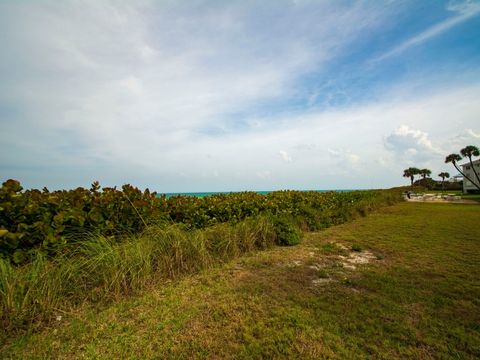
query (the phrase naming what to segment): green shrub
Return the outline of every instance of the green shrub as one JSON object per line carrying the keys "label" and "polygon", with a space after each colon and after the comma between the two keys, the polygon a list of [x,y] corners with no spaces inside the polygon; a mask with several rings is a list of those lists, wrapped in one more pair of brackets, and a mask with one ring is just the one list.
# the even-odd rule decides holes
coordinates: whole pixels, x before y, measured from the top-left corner
{"label": "green shrub", "polygon": [[41,252],[48,255],[60,254],[65,246],[80,234],[95,234],[107,236],[139,232],[145,227],[146,223],[167,217],[164,198],[157,197],[156,193],[152,193],[147,189],[143,192],[136,188],[129,185],[123,185],[121,191],[114,188],[104,188],[100,191],[100,186],[97,182],[93,183],[90,189],[79,188],[68,191],[57,191],[51,192],[46,189],[24,191],[19,182],[14,180],[6,180],[0,189],[0,257],[11,259],[15,263],[20,264],[32,259],[32,255]]}
{"label": "green shrub", "polygon": [[294,222],[289,218],[285,216],[272,216],[272,222],[275,230],[276,236],[276,244],[283,246],[291,246],[299,244],[301,237],[301,232]]}

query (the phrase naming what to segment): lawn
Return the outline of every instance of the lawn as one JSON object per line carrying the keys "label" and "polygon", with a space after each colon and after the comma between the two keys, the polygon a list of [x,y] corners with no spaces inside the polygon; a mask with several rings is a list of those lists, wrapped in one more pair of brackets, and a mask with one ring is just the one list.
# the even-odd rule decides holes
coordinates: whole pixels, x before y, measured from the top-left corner
{"label": "lawn", "polygon": [[480,246],[480,205],[401,203],[350,223],[306,235],[301,245],[256,252],[199,274],[184,277],[155,287],[139,297],[121,299],[112,306],[98,309],[80,308],[72,313],[58,314],[58,320],[40,332],[9,339],[0,352],[0,358],[161,358],[165,359],[218,358],[248,359],[253,358],[373,358],[472,359],[480,357]]}

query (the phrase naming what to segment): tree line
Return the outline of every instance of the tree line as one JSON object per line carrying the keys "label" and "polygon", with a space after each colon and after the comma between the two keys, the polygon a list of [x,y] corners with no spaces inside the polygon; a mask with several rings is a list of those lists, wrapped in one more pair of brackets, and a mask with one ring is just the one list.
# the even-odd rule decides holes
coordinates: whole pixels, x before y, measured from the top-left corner
{"label": "tree line", "polygon": [[[455,168],[463,177],[465,179],[469,180],[476,188],[480,190],[480,178],[473,164],[472,157],[476,157],[480,156],[480,151],[477,146],[469,145],[460,150],[460,154],[453,153],[445,157],[445,163],[452,163]],[[410,178],[412,187],[414,183],[414,179],[416,175],[421,175],[424,180],[431,175],[431,170],[427,169],[419,169],[415,167],[410,167],[404,170],[403,177]],[[457,164],[462,158],[468,158],[474,174],[477,180],[478,180],[478,184],[470,177],[460,170]],[[451,178],[449,172],[442,172],[437,175],[442,179],[442,189],[444,189],[444,183],[445,179]]]}

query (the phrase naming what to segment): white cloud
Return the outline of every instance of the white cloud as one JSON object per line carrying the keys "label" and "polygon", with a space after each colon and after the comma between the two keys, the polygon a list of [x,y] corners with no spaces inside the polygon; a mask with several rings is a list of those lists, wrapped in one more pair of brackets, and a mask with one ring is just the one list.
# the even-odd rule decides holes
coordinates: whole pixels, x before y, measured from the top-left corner
{"label": "white cloud", "polygon": [[480,133],[477,133],[472,130],[473,129],[468,129],[467,132],[469,135],[477,139],[480,139]]}
{"label": "white cloud", "polygon": [[285,163],[286,161],[287,163],[292,162],[292,157],[285,151],[281,150],[280,152],[279,150],[279,154]]}
{"label": "white cloud", "polygon": [[[230,114],[260,103],[289,95],[296,80],[313,69],[317,69],[358,36],[358,26],[368,28],[379,22],[375,6],[361,6],[349,7],[332,4],[305,5],[290,9],[288,4],[251,8],[242,1],[195,8],[177,3],[162,3],[147,0],[139,7],[130,2],[65,2],[61,4],[46,1],[26,6],[4,3],[0,12],[0,32],[14,35],[3,45],[11,51],[0,59],[0,68],[19,67],[23,70],[2,74],[3,87],[0,91],[0,98],[7,97],[22,105],[23,119],[9,125],[17,131],[19,144],[47,142],[40,134],[67,131],[82,141],[90,155],[99,156],[110,162],[142,164],[149,167],[151,154],[145,155],[145,144],[159,156],[158,161],[169,161],[167,153],[176,146],[192,140],[197,132],[213,127],[223,130]],[[271,12],[291,16],[291,26],[286,27],[283,20],[274,16]],[[24,135],[24,128],[32,129],[36,136]],[[264,17],[270,18],[268,29],[262,25]]]}
{"label": "white cloud", "polygon": [[422,163],[445,153],[445,151],[440,149],[432,143],[428,133],[417,129],[415,129],[403,124],[397,128],[389,135],[385,139],[385,147],[395,155],[398,161],[403,161],[411,164],[418,163]]}
{"label": "white cloud", "polygon": [[412,146],[411,148],[422,148],[432,152],[442,152],[434,147],[429,137],[428,133],[422,131],[409,128],[407,125],[400,125],[386,140],[388,145],[395,146],[395,145]]}

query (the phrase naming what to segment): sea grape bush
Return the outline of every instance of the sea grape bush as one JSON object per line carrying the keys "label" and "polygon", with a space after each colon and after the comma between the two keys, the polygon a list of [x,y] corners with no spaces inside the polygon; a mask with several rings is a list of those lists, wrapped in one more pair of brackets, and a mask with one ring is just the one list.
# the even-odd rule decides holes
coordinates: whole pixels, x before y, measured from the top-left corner
{"label": "sea grape bush", "polygon": [[[328,192],[329,193],[290,191],[279,191],[264,195],[253,192],[211,195],[204,198],[177,196],[166,198],[148,190],[142,191],[130,185],[124,185],[121,189],[113,188],[101,188],[98,182],[94,182],[90,189],[79,188],[67,191],[31,190],[24,191],[19,182],[15,180],[5,181],[0,190],[0,256],[10,259],[16,263],[21,263],[29,259],[32,253],[40,251],[48,255],[53,255],[62,250],[67,243],[74,241],[82,233],[115,236],[142,231],[146,224],[161,223],[181,223],[188,229],[199,229],[226,222],[234,223],[261,215],[269,216],[279,232],[278,240],[279,244],[288,245],[296,242],[297,235],[293,229],[287,229],[292,224],[306,230],[316,230],[344,222],[357,215],[363,215],[379,206],[400,200],[398,192],[380,191]],[[285,240],[283,234],[291,234],[291,240]]]}
{"label": "sea grape bush", "polygon": [[300,221],[307,230],[316,230],[344,222],[356,214],[364,215],[369,211],[383,204],[398,201],[399,197],[398,192],[386,191],[328,192],[324,193],[313,191],[306,192],[302,191],[278,191],[263,195],[251,192],[212,195],[203,198],[176,196],[165,200],[169,218],[175,222],[180,222],[191,228],[201,228],[221,222],[237,221],[263,214],[269,214],[275,216],[286,216]]}
{"label": "sea grape bush", "polygon": [[152,220],[155,215],[162,212],[164,202],[147,189],[143,192],[136,188],[129,185],[124,185],[121,190],[114,188],[101,188],[95,181],[90,189],[79,188],[68,191],[63,190],[51,192],[47,189],[22,191],[22,187],[18,181],[8,179],[0,189],[0,253],[2,257],[10,258],[16,263],[20,263],[27,259],[32,251],[40,249],[48,254],[54,253],[69,241],[73,240],[76,235],[83,233],[109,235],[140,231],[143,226],[142,219]]}

